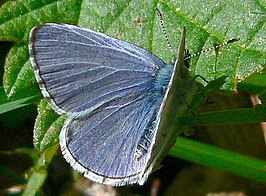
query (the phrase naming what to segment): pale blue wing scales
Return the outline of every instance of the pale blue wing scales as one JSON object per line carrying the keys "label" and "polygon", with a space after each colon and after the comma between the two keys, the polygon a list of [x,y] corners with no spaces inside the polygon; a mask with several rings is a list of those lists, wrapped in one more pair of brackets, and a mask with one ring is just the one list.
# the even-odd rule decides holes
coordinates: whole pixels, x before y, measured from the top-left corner
{"label": "pale blue wing scales", "polygon": [[60,145],[65,158],[76,169],[91,179],[105,184],[116,185],[131,184],[140,180],[147,164],[150,154],[151,148],[137,162],[134,156],[141,137],[152,125],[163,98],[163,93],[159,93],[161,86],[156,81],[156,75],[159,69],[165,67],[164,62],[151,53],[132,44],[115,39],[100,33],[70,25],[46,24],[32,30],[30,36],[30,42],[29,46],[31,61],[33,65],[35,76],[40,86],[42,93],[48,100],[53,109],[60,114],[67,113],[69,116],[60,134]]}
{"label": "pale blue wing scales", "polygon": [[[131,184],[137,182],[142,178],[148,159],[147,160],[148,153],[143,156],[140,160],[135,160],[135,154],[138,143],[144,130],[151,128],[153,118],[157,111],[162,99],[155,98],[152,96],[145,96],[141,94],[133,96],[129,94],[126,99],[113,100],[106,105],[95,110],[90,114],[77,118],[69,120],[65,125],[60,135],[60,142],[63,154],[67,161],[70,162],[75,169],[85,174],[84,175],[97,182],[114,185],[120,185]],[[137,100],[135,96],[139,96]]]}
{"label": "pale blue wing scales", "polygon": [[153,88],[153,77],[159,68],[164,66],[163,62],[153,54],[132,44],[112,38],[104,34],[81,28],[71,25],[47,24],[34,28],[31,32],[29,49],[32,63],[34,65],[35,75],[40,85],[43,95],[50,99],[50,104],[59,114],[66,113],[77,113],[85,111],[89,112],[111,100],[125,96],[125,94],[141,91],[140,89],[146,89]]}

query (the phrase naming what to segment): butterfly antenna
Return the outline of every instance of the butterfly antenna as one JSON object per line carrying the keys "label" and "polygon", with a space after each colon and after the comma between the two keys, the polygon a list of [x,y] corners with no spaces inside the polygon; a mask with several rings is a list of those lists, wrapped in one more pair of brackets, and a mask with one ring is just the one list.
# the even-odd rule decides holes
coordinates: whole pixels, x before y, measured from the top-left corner
{"label": "butterfly antenna", "polygon": [[158,17],[159,17],[160,24],[166,39],[168,47],[169,50],[175,59],[176,59],[176,56],[174,55],[172,47],[169,41],[168,35],[165,27],[164,24],[163,18],[161,13],[159,9],[157,7],[154,9],[156,9]]}
{"label": "butterfly antenna", "polygon": [[203,53],[207,52],[214,49],[215,50],[221,47],[225,46],[229,44],[240,40],[240,38],[233,38],[235,39],[231,39],[222,43],[218,45],[216,45],[212,47],[205,49],[199,52],[193,54],[189,54],[189,52],[187,52],[185,57],[184,60],[187,61],[193,57],[198,56]]}

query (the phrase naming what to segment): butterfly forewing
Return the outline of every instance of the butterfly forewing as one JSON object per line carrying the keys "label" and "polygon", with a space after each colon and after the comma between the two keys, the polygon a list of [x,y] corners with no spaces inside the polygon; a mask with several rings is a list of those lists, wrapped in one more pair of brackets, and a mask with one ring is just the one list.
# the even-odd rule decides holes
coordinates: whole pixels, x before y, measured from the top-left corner
{"label": "butterfly forewing", "polygon": [[44,97],[51,98],[50,102],[53,108],[59,113],[72,113],[85,111],[89,112],[107,102],[124,96],[131,91],[132,93],[140,91],[139,89],[145,89],[152,88],[154,78],[153,77],[159,67],[165,66],[163,62],[151,53],[132,44],[115,39],[103,34],[89,30],[70,25],[47,24],[35,28],[31,31],[30,42],[30,48],[31,60],[35,70],[35,75],[39,83],[41,83],[41,89]]}

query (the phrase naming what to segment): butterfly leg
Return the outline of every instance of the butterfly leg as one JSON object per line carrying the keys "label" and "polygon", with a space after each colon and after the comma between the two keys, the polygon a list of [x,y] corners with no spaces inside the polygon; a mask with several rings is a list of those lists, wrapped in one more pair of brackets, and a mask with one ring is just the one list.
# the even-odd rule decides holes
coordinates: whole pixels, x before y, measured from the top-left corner
{"label": "butterfly leg", "polygon": [[207,96],[203,94],[203,89],[205,88],[202,88],[198,82],[195,80],[198,78],[202,79],[203,81],[209,84],[209,81],[200,75],[197,75],[192,78],[192,79],[194,83],[199,91],[201,95],[206,101],[206,103],[211,104],[215,102],[211,99],[207,97],[205,97]]}

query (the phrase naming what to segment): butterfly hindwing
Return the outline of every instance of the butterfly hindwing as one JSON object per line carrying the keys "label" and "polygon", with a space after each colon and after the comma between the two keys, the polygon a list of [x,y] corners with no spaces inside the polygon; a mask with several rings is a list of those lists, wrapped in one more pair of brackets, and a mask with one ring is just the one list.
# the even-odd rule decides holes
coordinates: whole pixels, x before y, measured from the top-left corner
{"label": "butterfly hindwing", "polygon": [[[65,125],[60,135],[60,142],[67,161],[72,162],[73,166],[76,170],[81,171],[86,176],[91,178],[96,174],[95,181],[103,183],[103,180],[110,181],[110,184],[114,185],[114,183],[121,185],[125,179],[131,179],[126,182],[129,183],[137,182],[143,173],[147,162],[147,153],[140,160],[136,161],[134,157],[138,143],[143,131],[148,128],[152,118],[155,115],[156,109],[155,105],[160,103],[149,98],[142,98],[134,101],[133,96],[127,105],[114,102],[111,106],[99,108],[95,110],[91,113],[82,117],[70,119]],[[82,166],[74,166],[76,161]],[[104,178],[99,177],[104,175]]]}

